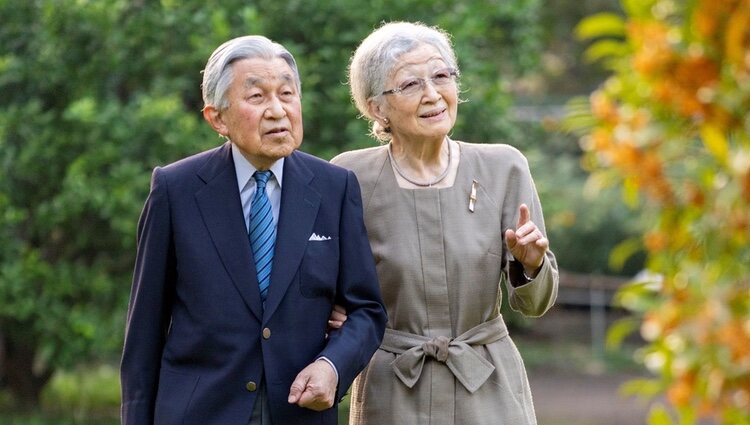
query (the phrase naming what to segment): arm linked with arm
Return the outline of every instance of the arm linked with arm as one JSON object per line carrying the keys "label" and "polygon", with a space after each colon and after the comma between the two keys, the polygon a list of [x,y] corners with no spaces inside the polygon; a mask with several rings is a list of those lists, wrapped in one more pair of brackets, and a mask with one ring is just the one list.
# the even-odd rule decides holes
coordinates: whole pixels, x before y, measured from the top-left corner
{"label": "arm linked with arm", "polygon": [[339,378],[337,400],[342,397],[357,375],[367,364],[382,340],[387,319],[381,296],[372,253],[364,224],[361,194],[357,179],[351,171],[347,171],[346,193],[342,204],[340,226],[340,270],[336,303],[344,307],[347,313],[347,320],[342,328],[331,334],[326,347],[321,354],[331,361],[336,367]]}

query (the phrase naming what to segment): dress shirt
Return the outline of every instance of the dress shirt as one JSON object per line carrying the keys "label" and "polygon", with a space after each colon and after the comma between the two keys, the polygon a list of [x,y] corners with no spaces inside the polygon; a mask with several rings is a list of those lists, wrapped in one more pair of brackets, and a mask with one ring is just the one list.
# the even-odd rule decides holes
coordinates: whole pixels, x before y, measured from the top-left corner
{"label": "dress shirt", "polygon": [[[235,167],[239,193],[240,195],[246,227],[246,231],[249,231],[250,215],[252,200],[257,187],[253,174],[258,170],[243,155],[238,147],[232,142],[232,154]],[[278,235],[278,224],[280,211],[281,191],[283,179],[283,171],[284,157],[274,163],[270,168],[273,174],[273,178],[269,179],[266,185],[266,192],[272,207],[274,219],[274,224],[277,228]],[[318,359],[328,363],[332,368],[336,376],[337,383],[338,381],[338,372],[336,366],[326,357],[322,356]]]}
{"label": "dress shirt", "polygon": [[[232,152],[240,196],[243,209],[243,215],[245,220],[246,228],[249,232],[250,213],[252,200],[256,190],[256,183],[253,175],[257,169],[242,154],[238,147],[232,143]],[[273,174],[272,178],[267,181],[266,188],[266,192],[272,207],[274,220],[274,224],[277,228],[280,212],[281,190],[283,179],[283,171],[284,157],[273,164],[270,168]]]}

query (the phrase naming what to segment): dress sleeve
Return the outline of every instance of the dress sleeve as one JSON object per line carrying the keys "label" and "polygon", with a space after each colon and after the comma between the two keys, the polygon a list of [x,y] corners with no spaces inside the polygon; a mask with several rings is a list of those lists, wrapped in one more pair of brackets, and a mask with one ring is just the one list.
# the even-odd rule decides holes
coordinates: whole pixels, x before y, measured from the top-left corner
{"label": "dress sleeve", "polygon": [[[536,277],[528,281],[523,274],[523,268],[513,257],[503,239],[503,250],[506,258],[504,272],[504,279],[508,288],[509,302],[512,309],[530,317],[537,317],[543,315],[555,302],[558,290],[559,276],[556,260],[554,254],[551,249],[546,252],[542,267]],[[519,207],[523,202],[529,207],[531,219],[543,234],[547,237],[542,208],[526,158],[518,151],[514,149],[510,160],[511,164],[502,208],[503,238],[505,229],[515,225],[518,221]]]}

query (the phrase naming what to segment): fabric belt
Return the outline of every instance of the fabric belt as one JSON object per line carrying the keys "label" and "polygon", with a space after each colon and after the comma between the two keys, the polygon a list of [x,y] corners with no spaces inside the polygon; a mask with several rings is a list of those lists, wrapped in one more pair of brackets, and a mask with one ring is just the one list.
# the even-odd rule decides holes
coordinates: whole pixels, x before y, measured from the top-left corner
{"label": "fabric belt", "polygon": [[412,389],[420,377],[426,356],[445,364],[459,382],[472,394],[480,388],[496,368],[478,352],[473,346],[485,345],[499,340],[508,335],[508,331],[501,316],[471,328],[456,338],[441,336],[432,338],[391,329],[387,329],[380,349],[397,355],[392,364],[395,373],[404,384]]}

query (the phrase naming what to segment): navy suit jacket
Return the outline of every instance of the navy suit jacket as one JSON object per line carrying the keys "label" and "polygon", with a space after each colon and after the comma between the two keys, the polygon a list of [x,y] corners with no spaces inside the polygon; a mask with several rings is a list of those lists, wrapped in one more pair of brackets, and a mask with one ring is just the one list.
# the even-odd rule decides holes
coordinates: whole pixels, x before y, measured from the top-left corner
{"label": "navy suit jacket", "polygon": [[[335,363],[339,376],[337,401],[343,396],[357,374],[363,369],[381,342],[386,320],[372,255],[363,222],[360,188],[353,173],[298,151],[285,158],[280,213],[270,286],[265,308],[261,306],[260,296],[241,205],[230,143],[154,170],[150,193],[139,221],[137,257],[129,306],[121,368],[122,397],[121,418],[124,425],[167,424],[248,425],[261,379],[265,380],[273,424],[336,424],[336,408],[315,412],[286,402],[292,381],[303,368],[323,355]],[[335,302],[346,308],[348,316],[345,326],[326,337],[327,322]],[[309,240],[312,233],[331,239]]]}

